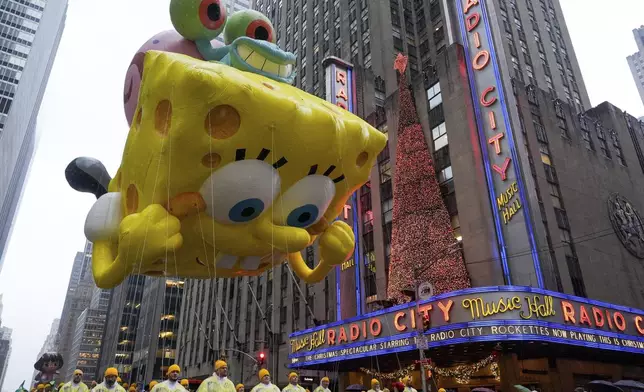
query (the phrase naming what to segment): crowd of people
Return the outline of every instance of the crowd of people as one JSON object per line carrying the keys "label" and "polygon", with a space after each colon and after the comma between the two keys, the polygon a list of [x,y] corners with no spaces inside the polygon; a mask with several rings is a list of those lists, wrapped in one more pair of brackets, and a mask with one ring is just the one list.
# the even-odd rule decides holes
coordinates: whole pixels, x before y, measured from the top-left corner
{"label": "crowd of people", "polygon": [[[191,392],[189,379],[180,379],[181,370],[178,365],[174,364],[167,369],[167,379],[161,382],[152,381],[146,386],[140,388],[134,383],[130,385],[123,383],[116,368],[112,367],[105,371],[103,380],[100,384],[93,380],[89,387],[83,381],[83,372],[79,369],[75,370],[72,378],[69,382],[59,384],[56,388],[54,383],[40,384],[32,388],[31,392],[149,392]],[[244,392],[247,388],[242,384],[234,384],[228,377],[228,366],[226,362],[218,359],[215,363],[215,371],[213,375],[202,381],[195,392]],[[299,375],[293,371],[289,375],[289,384],[282,389],[271,383],[271,375],[267,369],[260,369],[258,373],[259,383],[252,388],[251,392],[311,392],[299,385]],[[329,392],[329,377],[322,377],[320,384],[313,392]]]}

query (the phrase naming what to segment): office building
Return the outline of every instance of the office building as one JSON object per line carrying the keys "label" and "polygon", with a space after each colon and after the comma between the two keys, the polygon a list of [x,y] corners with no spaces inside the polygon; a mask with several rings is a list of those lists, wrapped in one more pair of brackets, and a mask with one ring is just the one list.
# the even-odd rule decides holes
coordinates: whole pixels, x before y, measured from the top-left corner
{"label": "office building", "polygon": [[5,379],[7,374],[7,370],[12,350],[12,329],[5,327],[0,327],[0,390],[4,389],[3,388]]}
{"label": "office building", "polygon": [[107,289],[102,289],[95,287],[92,294],[92,298],[90,304],[91,309],[99,310],[105,312],[109,311],[109,306],[111,295],[111,290]]}
{"label": "office building", "polygon": [[67,8],[67,0],[31,0],[19,1],[1,0],[0,5],[0,21],[2,32],[0,46],[0,72],[1,76],[0,87],[0,221],[0,268],[22,192],[24,182],[34,152],[37,116],[64,27]]}
{"label": "office building", "polygon": [[638,48],[637,52],[627,57],[627,60],[641,99],[644,104],[644,24],[638,28],[633,30],[634,37]]}
{"label": "office building", "polygon": [[159,380],[164,378],[169,366],[176,362],[177,336],[179,327],[180,307],[183,293],[184,281],[180,279],[147,277],[141,303],[141,311],[139,319],[132,365],[132,380],[138,383],[148,383],[153,380]]}
{"label": "office building", "polygon": [[70,348],[68,359],[70,365],[65,367],[67,371],[64,379],[69,380],[73,377],[73,373],[75,369],[79,369],[83,371],[83,380],[87,383],[98,379],[97,370],[98,366],[103,334],[107,315],[106,311],[97,309],[86,308],[79,316],[75,325],[74,334]]}
{"label": "office building", "polygon": [[[45,340],[41,349],[38,354],[34,360],[34,364],[44,353],[51,352],[58,352],[58,333],[60,322],[60,318],[55,318],[51,325],[50,331]],[[38,372],[39,371],[35,370],[32,377],[32,380],[35,380]]]}
{"label": "office building", "polygon": [[59,338],[58,352],[63,356],[64,362],[63,368],[60,371],[59,378],[61,382],[70,370],[73,372],[74,361],[71,361],[71,348],[76,331],[76,326],[78,318],[83,311],[90,306],[95,286],[92,276],[91,267],[91,258],[92,244],[86,241],[84,252],[77,252],[72,269],[62,313],[60,319],[60,324],[58,332]]}
{"label": "office building", "polygon": [[99,376],[108,368],[113,366],[117,368],[122,379],[130,384],[133,380],[132,373],[132,361],[141,308],[141,303],[146,280],[144,276],[136,275],[130,275],[128,279],[112,290],[108,306],[107,318],[101,348],[99,368]]}

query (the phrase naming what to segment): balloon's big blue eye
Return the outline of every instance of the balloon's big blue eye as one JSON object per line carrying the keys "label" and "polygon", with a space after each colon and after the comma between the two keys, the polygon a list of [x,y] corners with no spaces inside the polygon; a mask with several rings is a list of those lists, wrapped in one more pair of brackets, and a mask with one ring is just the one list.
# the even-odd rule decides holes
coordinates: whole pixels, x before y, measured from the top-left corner
{"label": "balloon's big blue eye", "polygon": [[254,198],[250,198],[241,201],[234,205],[230,210],[228,215],[230,220],[234,222],[247,222],[252,220],[259,216],[263,212],[264,208],[264,203],[260,199]]}
{"label": "balloon's big blue eye", "polygon": [[312,204],[307,204],[293,210],[288,216],[286,222],[288,226],[305,228],[310,225],[316,221],[318,217],[319,213],[318,207]]}

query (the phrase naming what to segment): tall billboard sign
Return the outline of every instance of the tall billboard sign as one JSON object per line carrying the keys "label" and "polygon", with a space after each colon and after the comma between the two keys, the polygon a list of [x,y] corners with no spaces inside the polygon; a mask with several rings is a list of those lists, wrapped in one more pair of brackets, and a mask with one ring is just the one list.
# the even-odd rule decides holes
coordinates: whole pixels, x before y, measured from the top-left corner
{"label": "tall billboard sign", "polygon": [[506,284],[517,284],[543,287],[543,280],[528,206],[513,134],[506,103],[486,7],[486,0],[457,0],[456,8],[459,19],[468,72],[469,83],[475,112],[479,139],[484,165],[500,257]]}
{"label": "tall billboard sign", "polygon": [[[359,242],[357,200],[357,195],[354,193],[345,205],[342,213],[338,219],[342,219],[352,227],[356,243],[353,257],[336,267],[336,320],[351,318],[362,314],[362,291],[361,287]],[[355,114],[356,106],[355,82],[353,65],[336,57],[328,57],[323,60],[323,66],[325,70],[326,100],[343,109]]]}

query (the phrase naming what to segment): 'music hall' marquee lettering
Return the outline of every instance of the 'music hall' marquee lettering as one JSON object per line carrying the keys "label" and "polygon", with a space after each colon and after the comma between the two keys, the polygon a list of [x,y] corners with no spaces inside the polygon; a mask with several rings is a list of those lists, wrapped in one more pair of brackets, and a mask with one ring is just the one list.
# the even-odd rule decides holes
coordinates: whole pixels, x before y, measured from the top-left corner
{"label": "'music hall' marquee lettering", "polygon": [[513,339],[557,339],[558,344],[565,340],[571,344],[593,343],[644,351],[644,313],[556,293],[543,290],[536,292],[531,288],[509,287],[494,288],[466,289],[435,300],[431,299],[418,305],[411,303],[404,307],[355,318],[345,323],[335,323],[292,334],[290,338],[292,364],[310,361],[317,361],[350,355],[369,354],[376,355],[382,350],[402,351],[416,348],[415,336],[423,324],[423,318],[428,317],[432,328],[424,332],[430,345],[449,344],[450,339],[474,338],[492,335],[511,335]]}

